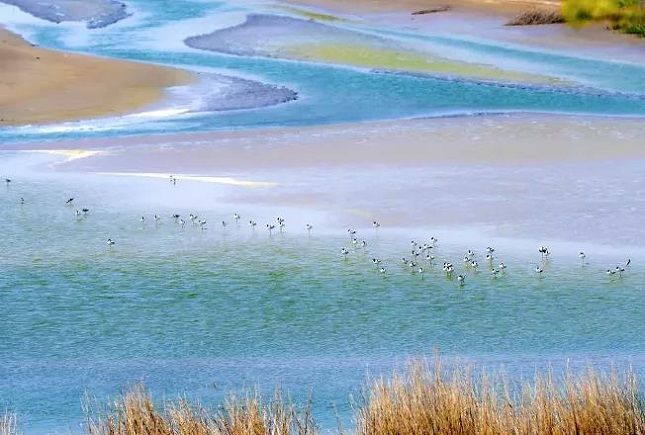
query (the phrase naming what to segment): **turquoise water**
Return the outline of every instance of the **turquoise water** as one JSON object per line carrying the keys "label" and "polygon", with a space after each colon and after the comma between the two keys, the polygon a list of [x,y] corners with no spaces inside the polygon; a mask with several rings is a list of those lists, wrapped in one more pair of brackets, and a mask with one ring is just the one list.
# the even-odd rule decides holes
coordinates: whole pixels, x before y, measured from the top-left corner
{"label": "turquoise water", "polygon": [[[278,211],[262,206],[235,208],[223,200],[224,188],[185,184],[173,187],[165,180],[134,181],[115,177],[49,173],[23,166],[37,161],[31,156],[3,155],[3,172],[12,167],[15,181],[0,190],[0,219],[4,228],[1,242],[0,307],[0,404],[18,412],[29,433],[75,429],[82,422],[81,399],[86,391],[102,400],[141,380],[159,397],[171,398],[182,392],[211,406],[230,392],[257,386],[266,393],[280,383],[300,402],[313,390],[314,412],[324,429],[336,427],[336,412],[345,425],[351,425],[350,394],[357,391],[368,374],[386,373],[411,357],[431,354],[437,348],[448,358],[455,356],[494,368],[503,367],[510,375],[531,377],[534,369],[565,364],[632,364],[641,375],[645,367],[644,282],[643,258],[635,258],[622,278],[606,276],[604,267],[625,261],[619,254],[591,253],[587,264],[581,264],[574,252],[558,252],[545,264],[544,278],[538,278],[532,270],[541,261],[537,252],[499,248],[495,255],[509,266],[505,274],[493,280],[483,258],[485,245],[469,246],[440,235],[434,266],[421,261],[425,274],[414,273],[399,260],[410,253],[410,236],[382,229],[359,228],[358,236],[368,242],[367,248],[353,248],[344,229],[318,224],[309,236],[288,208]],[[287,218],[287,230],[270,237],[264,228],[253,231],[245,224],[235,225],[231,218],[234,210],[258,221],[259,228],[279,214]],[[210,222],[205,232],[189,223],[183,230],[169,217],[176,212],[185,216],[194,211]],[[454,261],[458,271],[467,274],[463,289],[442,273],[441,261]],[[481,272],[465,270],[460,258],[468,247],[478,250]],[[381,258],[389,271],[384,278],[371,263],[374,256]],[[74,209],[90,207],[88,217],[76,219]],[[345,260],[338,250],[345,245],[352,251]],[[63,204],[70,195],[76,197],[73,208]],[[153,212],[163,217],[160,226],[152,222]],[[110,249],[104,242],[109,236],[118,242]],[[426,241],[430,237],[422,232],[413,236]]]}
{"label": "turquoise water", "polygon": [[[623,167],[620,177],[607,167],[592,168],[596,178],[580,183],[589,168],[539,168],[523,171],[448,169],[436,176],[419,169],[398,185],[390,173],[366,186],[364,173],[306,174],[317,182],[321,198],[331,189],[366,203],[378,196],[396,199],[389,205],[396,210],[410,207],[400,189],[416,189],[422,181],[447,191],[435,199],[436,214],[460,224],[470,220],[467,206],[461,215],[450,216],[461,200],[484,211],[480,219],[490,226],[509,196],[528,186],[536,192],[517,202],[518,211],[506,215],[504,225],[522,233],[532,228],[585,240],[602,222],[614,223],[591,241],[617,244],[609,254],[593,251],[582,265],[575,250],[555,253],[539,279],[532,270],[541,261],[535,250],[499,249],[497,256],[508,265],[508,272],[493,280],[483,259],[484,241],[474,246],[440,235],[436,265],[424,264],[425,274],[412,273],[399,259],[410,254],[410,238],[428,241],[428,232],[410,233],[359,227],[359,237],[368,241],[367,249],[353,249],[344,229],[319,217],[310,236],[302,228],[310,210],[231,203],[230,191],[216,185],[172,188],[165,180],[127,180],[109,176],[51,172],[30,165],[50,158],[2,154],[0,172],[14,178],[14,183],[0,187],[0,406],[17,411],[28,433],[79,431],[82,397],[86,392],[102,400],[141,380],[159,397],[172,398],[183,392],[209,405],[218,403],[228,392],[256,386],[268,392],[280,383],[301,402],[313,391],[314,414],[324,428],[335,428],[336,417],[351,427],[349,397],[370,374],[386,373],[413,357],[434,352],[504,369],[513,376],[532,376],[534,369],[566,364],[633,364],[639,374],[645,375],[645,269],[637,256],[623,277],[607,277],[605,268],[625,261],[619,244],[642,247],[639,216],[643,213],[642,171],[637,162]],[[299,101],[269,108],[216,114],[208,113],[145,121],[101,120],[63,125],[0,130],[0,143],[135,134],[323,124],[378,119],[523,111],[644,116],[644,67],[525,50],[484,41],[467,41],[447,36],[395,35],[404,38],[418,38],[446,50],[459,49],[486,58],[574,80],[580,85],[567,90],[382,73],[271,59],[231,57],[183,48],[181,38],[211,30],[230,14],[244,16],[244,7],[205,1],[138,1],[135,19],[90,34],[79,26],[55,26],[35,22],[16,26],[44,46],[236,74],[290,87],[299,92]],[[477,249],[482,271],[467,271],[463,289],[442,274],[441,261],[450,260],[462,271],[461,255],[469,248]],[[209,230],[177,226],[169,216],[194,212],[209,220]],[[270,237],[262,226],[279,215],[287,217],[287,232]],[[234,211],[258,221],[258,231],[230,220]],[[553,203],[566,212],[533,215],[532,208]],[[377,255],[387,266],[388,274],[380,275],[370,260]],[[74,209],[87,206],[91,211],[86,218],[76,219]],[[578,187],[563,194],[560,180]],[[338,253],[344,245],[352,251],[346,260]],[[108,236],[118,241],[111,249],[104,244]],[[162,216],[162,225],[152,223],[154,212]],[[76,197],[73,208],[63,204],[69,196]],[[583,201],[590,191],[596,200]]]}
{"label": "turquoise water", "polygon": [[545,112],[640,116],[645,114],[645,66],[580,58],[569,55],[533,51],[486,41],[466,40],[448,36],[427,36],[395,32],[379,32],[384,36],[430,44],[437,52],[458,53],[471,60],[564,78],[573,82],[574,86],[568,89],[517,84],[501,85],[447,77],[411,76],[270,59],[227,56],[190,49],[182,45],[183,38],[202,33],[242,20],[248,10],[225,3],[179,1],[167,8],[158,7],[155,2],[133,1],[136,13],[134,19],[93,33],[81,27],[68,27],[29,23],[16,24],[17,29],[28,34],[31,40],[47,47],[68,49],[117,58],[140,60],[247,77],[292,88],[299,93],[299,101],[272,107],[223,113],[200,113],[156,119],[111,119],[49,127],[32,127],[0,130],[0,140],[6,142],[80,137],[276,126],[296,126],[410,117],[467,115],[495,112]]}

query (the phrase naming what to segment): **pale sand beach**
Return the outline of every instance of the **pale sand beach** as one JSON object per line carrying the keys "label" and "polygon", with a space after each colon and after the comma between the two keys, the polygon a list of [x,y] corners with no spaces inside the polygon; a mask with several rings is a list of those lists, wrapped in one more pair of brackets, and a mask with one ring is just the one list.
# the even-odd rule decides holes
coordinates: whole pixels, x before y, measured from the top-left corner
{"label": "pale sand beach", "polygon": [[[86,171],[185,172],[278,170],[292,168],[322,168],[367,167],[378,165],[417,167],[449,165],[495,165],[506,166],[569,162],[588,162],[645,157],[645,133],[640,119],[516,114],[372,122],[316,127],[267,129],[170,135],[46,142],[36,145],[41,149],[83,149],[103,152],[89,159],[80,159],[62,168]],[[34,149],[34,144],[7,145],[5,149]]]}
{"label": "pale sand beach", "polygon": [[445,6],[454,8],[486,11],[511,15],[528,8],[541,7],[557,8],[561,4],[560,0],[405,0],[393,2],[386,0],[361,0],[349,2],[338,0],[286,0],[290,4],[305,5],[341,11],[347,13],[370,13],[399,12],[403,11],[410,12],[429,10]]}
{"label": "pale sand beach", "polygon": [[[381,0],[361,0],[353,2],[344,2],[337,0],[285,0],[283,4],[335,18],[345,18],[376,27],[385,26],[402,30],[433,34],[451,34],[456,37],[472,38],[501,41],[510,44],[575,53],[602,59],[627,61],[642,64],[645,60],[643,42],[641,38],[610,31],[601,23],[576,27],[564,24],[513,26],[504,26],[507,22],[520,13],[535,9],[551,10],[560,9],[561,0],[407,0],[392,2]],[[414,15],[413,12],[428,10],[440,10],[447,7],[445,11]]]}
{"label": "pale sand beach", "polygon": [[[328,216],[319,222],[330,228],[364,224],[376,218],[389,227],[443,229],[454,234],[478,234],[483,237],[582,242],[591,240],[610,246],[614,244],[634,245],[645,239],[645,235],[636,222],[640,217],[631,211],[640,207],[645,199],[637,186],[643,181],[639,168],[645,158],[645,136],[641,120],[517,114],[460,118],[406,120],[319,127],[202,133],[177,135],[66,141],[8,146],[8,150],[58,149],[77,156],[79,150],[96,152],[50,166],[55,172],[155,178],[165,185],[170,174],[179,177],[179,184],[214,183],[196,197],[217,188],[219,207],[251,209],[289,210],[303,216]],[[603,202],[589,200],[588,191]],[[242,184],[228,180],[246,180]],[[621,167],[618,175],[613,167]]]}
{"label": "pale sand beach", "polygon": [[137,111],[161,100],[166,88],[187,84],[194,80],[190,73],[176,69],[125,61],[112,60],[43,49],[33,46],[19,37],[0,28],[0,121],[0,125],[16,125],[50,123],[86,118],[120,115]]}

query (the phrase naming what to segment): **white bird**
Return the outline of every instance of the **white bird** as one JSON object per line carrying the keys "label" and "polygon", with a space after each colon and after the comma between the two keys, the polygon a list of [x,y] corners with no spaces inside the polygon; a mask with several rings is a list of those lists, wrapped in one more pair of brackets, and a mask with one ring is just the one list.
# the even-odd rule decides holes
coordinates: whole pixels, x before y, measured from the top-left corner
{"label": "white bird", "polygon": [[275,229],[275,225],[271,224],[267,224],[266,226],[271,236],[273,230]]}
{"label": "white bird", "polygon": [[498,265],[498,269],[503,270],[507,268],[507,267],[503,262]]}
{"label": "white bird", "polygon": [[383,267],[382,266],[379,270],[379,271],[381,274],[385,274],[386,273],[386,269]]}
{"label": "white bird", "polygon": [[491,271],[491,275],[495,278],[497,277],[500,272],[498,269],[493,268]]}
{"label": "white bird", "polygon": [[182,228],[184,228],[184,227],[186,223],[186,221],[182,219],[179,219],[179,223]]}
{"label": "white bird", "polygon": [[367,245],[367,242],[364,240],[361,241],[361,245],[364,249]]}
{"label": "white bird", "polygon": [[582,251],[580,251],[578,255],[578,257],[582,260],[584,260],[586,258],[586,254]]}
{"label": "white bird", "polygon": [[374,222],[372,224],[375,229],[379,228],[380,227],[380,223],[376,221],[372,221]]}
{"label": "white bird", "polygon": [[492,254],[488,253],[490,254],[487,254],[485,258],[490,262],[492,262],[494,258]]}
{"label": "white bird", "polygon": [[156,214],[155,213],[154,218],[155,223],[158,223],[159,222],[161,218]]}
{"label": "white bird", "polygon": [[544,258],[548,257],[550,254],[550,252],[547,247],[543,246],[541,246],[538,250],[539,254],[540,252]]}
{"label": "white bird", "polygon": [[490,254],[492,254],[495,250],[494,248],[489,246],[489,247],[486,248],[486,252]]}
{"label": "white bird", "polygon": [[145,223],[145,217],[143,216],[142,215],[140,219],[141,223]]}
{"label": "white bird", "polygon": [[472,267],[475,269],[477,269],[479,265],[478,265],[477,261],[474,261],[474,260],[469,264],[471,264],[471,268]]}
{"label": "white bird", "polygon": [[544,273],[542,272],[544,271],[542,267],[538,266],[535,267],[535,272],[538,274]]}
{"label": "white bird", "polygon": [[249,224],[252,228],[254,228],[258,225],[257,224],[255,221],[251,220],[250,219]]}
{"label": "white bird", "polygon": [[435,246],[438,241],[438,239],[433,236],[432,236],[430,240],[432,245]]}
{"label": "white bird", "polygon": [[306,229],[308,232],[312,232],[311,231],[313,227],[311,224],[306,224]]}
{"label": "white bird", "polygon": [[349,253],[349,252],[346,248],[342,248],[341,250],[341,254],[346,257]]}
{"label": "white bird", "polygon": [[465,281],[465,276],[461,274],[457,276],[457,280],[458,280],[460,286],[464,285]]}
{"label": "white bird", "polygon": [[107,241],[108,246],[111,246],[115,244],[115,241],[110,238],[108,238]]}
{"label": "white bird", "polygon": [[235,221],[239,221],[241,217],[238,213],[234,213],[234,215],[233,216]]}

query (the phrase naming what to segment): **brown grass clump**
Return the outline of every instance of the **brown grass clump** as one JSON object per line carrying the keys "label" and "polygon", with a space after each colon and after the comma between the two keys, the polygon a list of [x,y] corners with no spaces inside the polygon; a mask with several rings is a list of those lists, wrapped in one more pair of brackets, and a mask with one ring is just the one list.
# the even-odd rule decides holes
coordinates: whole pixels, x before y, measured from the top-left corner
{"label": "brown grass clump", "polygon": [[142,386],[137,386],[115,401],[107,411],[98,413],[87,408],[86,435],[316,435],[316,430],[308,408],[301,413],[297,412],[292,404],[283,398],[279,390],[268,404],[264,403],[259,394],[250,395],[243,399],[231,397],[220,410],[211,413],[200,406],[194,406],[184,399],[180,399],[175,403],[167,403],[162,410],[156,408],[150,395]]}
{"label": "brown grass clump", "polygon": [[0,435],[18,435],[17,424],[17,420],[15,414],[7,412],[0,416]]}
{"label": "brown grass clump", "polygon": [[364,401],[357,411],[357,435],[488,435],[501,434],[528,435],[572,435],[576,434],[609,435],[645,435],[645,417],[642,404],[639,400],[634,376],[630,373],[622,380],[614,375],[602,377],[590,370],[577,377],[567,374],[559,387],[551,376],[537,377],[534,383],[524,383],[520,397],[512,397],[505,381],[498,379],[494,382],[485,375],[475,378],[470,371],[462,369],[443,370],[438,362],[432,370],[425,364],[415,363],[405,375],[396,375],[390,380],[380,380],[373,383],[365,394]]}
{"label": "brown grass clump", "polygon": [[560,11],[553,9],[533,9],[521,13],[505,24],[507,26],[537,25],[553,24],[565,22],[565,19]]}

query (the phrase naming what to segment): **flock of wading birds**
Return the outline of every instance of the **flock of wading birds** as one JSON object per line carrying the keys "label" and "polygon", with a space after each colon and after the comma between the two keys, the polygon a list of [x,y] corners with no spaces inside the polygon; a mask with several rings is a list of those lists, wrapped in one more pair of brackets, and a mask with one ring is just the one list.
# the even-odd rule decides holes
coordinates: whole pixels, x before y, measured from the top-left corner
{"label": "flock of wading birds", "polygon": [[[424,274],[424,263],[432,267],[436,265],[434,251],[439,240],[433,235],[428,242],[422,244],[415,241],[410,241],[411,247],[410,257],[401,257],[403,265],[409,267],[413,273]],[[488,246],[486,250],[485,259],[490,275],[494,278],[504,274],[507,267],[503,262],[495,263],[495,248]],[[475,273],[479,271],[480,264],[476,259],[475,251],[469,249],[463,256],[464,269]],[[541,255],[542,263],[535,266],[534,272],[539,277],[544,275],[544,262],[548,261],[551,251],[545,246],[540,246],[537,251]],[[355,249],[367,249],[367,241],[357,239],[357,230],[349,228],[347,232],[350,238],[351,246]],[[267,223],[266,228],[271,237],[276,230],[282,233],[286,227],[285,218],[277,217],[275,223]],[[631,263],[630,258],[623,264],[606,269],[606,275],[621,277]],[[207,220],[200,217],[196,214],[190,213],[187,218],[192,226],[196,226],[203,230],[207,230]],[[443,261],[443,271],[448,279],[453,279],[455,274],[455,265],[451,262]],[[381,275],[387,275],[387,270],[381,259],[374,257],[372,261]],[[172,218],[176,225],[184,228],[188,222],[179,214],[172,214]],[[84,219],[90,211],[87,207],[75,210],[76,219]],[[466,276],[463,272],[456,276],[457,281],[460,286],[465,285]],[[347,259],[351,248],[343,247],[339,251],[343,258]],[[234,213],[232,217],[235,224],[239,225],[241,218],[240,213]],[[158,214],[153,214],[153,221],[155,225],[159,225],[161,218]],[[582,263],[585,263],[586,255],[583,251],[579,251],[578,256]],[[106,242],[109,247],[116,245],[116,239],[108,238]],[[248,224],[255,231],[258,222],[249,219]],[[74,197],[66,199],[65,205],[73,207]],[[377,221],[373,221],[372,226],[376,231],[382,225]],[[313,229],[312,224],[306,224],[305,228],[309,234]],[[170,181],[174,186],[177,182],[177,177],[170,176]],[[3,179],[8,187],[12,180],[8,178]],[[147,223],[144,215],[139,219],[142,224]],[[225,227],[229,224],[222,219],[220,226]],[[26,201],[21,196],[20,201],[23,205]]]}

